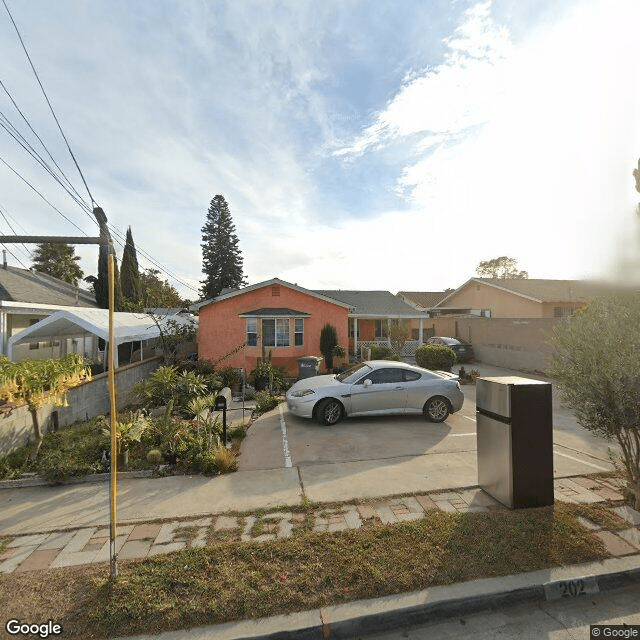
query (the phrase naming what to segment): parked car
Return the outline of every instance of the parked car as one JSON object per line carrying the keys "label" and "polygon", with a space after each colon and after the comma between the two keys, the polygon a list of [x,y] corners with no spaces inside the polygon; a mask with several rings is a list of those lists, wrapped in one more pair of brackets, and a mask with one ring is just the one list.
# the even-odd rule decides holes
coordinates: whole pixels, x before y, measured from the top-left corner
{"label": "parked car", "polygon": [[317,376],[297,381],[286,394],[288,409],[296,416],[317,419],[321,424],[332,425],[341,421],[344,417],[380,414],[422,414],[431,422],[443,422],[449,415],[462,407],[464,398],[456,374],[440,371],[432,371],[401,362],[381,360],[359,363],[341,374]]}
{"label": "parked car", "polygon": [[434,344],[449,347],[456,353],[457,361],[460,362],[468,362],[474,359],[474,353],[471,345],[456,338],[448,337],[435,336],[430,338],[426,341],[426,344]]}

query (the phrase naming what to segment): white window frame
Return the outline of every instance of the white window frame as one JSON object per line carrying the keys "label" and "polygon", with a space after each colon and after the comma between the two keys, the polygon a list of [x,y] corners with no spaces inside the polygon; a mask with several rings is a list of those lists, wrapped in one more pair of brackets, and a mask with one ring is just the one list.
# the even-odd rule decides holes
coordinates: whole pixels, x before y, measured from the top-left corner
{"label": "white window frame", "polygon": [[[262,318],[263,328],[262,334],[263,338],[263,346],[275,348],[286,348],[291,346],[291,337],[290,318],[274,317],[276,318]],[[266,344],[264,341],[265,338],[264,322],[274,321],[274,344]],[[286,326],[286,333],[284,329]]]}
{"label": "white window frame", "polygon": [[[304,346],[304,318],[294,318],[294,346]],[[301,338],[299,344],[297,339],[300,334]]]}
{"label": "white window frame", "polygon": [[[246,338],[247,346],[258,346],[258,322],[257,318],[246,318]],[[250,335],[254,335],[255,339],[252,345],[249,338]]]}

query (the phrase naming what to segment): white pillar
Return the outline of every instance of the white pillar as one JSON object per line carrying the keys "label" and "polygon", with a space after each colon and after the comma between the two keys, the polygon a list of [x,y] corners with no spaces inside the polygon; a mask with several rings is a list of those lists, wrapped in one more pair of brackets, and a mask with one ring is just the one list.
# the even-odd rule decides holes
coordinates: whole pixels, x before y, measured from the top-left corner
{"label": "white pillar", "polygon": [[0,311],[0,333],[2,344],[2,354],[8,355],[8,340],[9,336],[7,334],[7,315],[5,311]]}
{"label": "white pillar", "polygon": [[422,344],[423,342],[423,320],[422,316],[419,320],[419,343]]}
{"label": "white pillar", "polygon": [[357,319],[355,316],[353,319],[354,342],[354,357],[357,353],[358,347],[358,334]]}

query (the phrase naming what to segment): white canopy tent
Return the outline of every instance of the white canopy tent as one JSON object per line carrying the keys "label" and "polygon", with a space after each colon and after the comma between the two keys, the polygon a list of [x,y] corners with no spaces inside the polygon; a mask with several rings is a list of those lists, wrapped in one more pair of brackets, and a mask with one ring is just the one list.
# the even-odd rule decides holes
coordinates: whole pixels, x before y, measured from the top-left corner
{"label": "white canopy tent", "polygon": [[[108,344],[109,332],[109,310],[92,308],[79,308],[73,311],[58,311],[11,337],[8,346],[8,358],[12,359],[14,345],[32,342],[40,340],[59,339],[65,344],[67,339],[79,339],[88,334],[99,337]],[[116,347],[122,343],[143,342],[160,337],[161,333],[171,328],[170,322],[174,322],[183,325],[194,324],[198,320],[191,316],[174,315],[170,316],[160,316],[138,313],[114,312],[114,331]],[[115,352],[116,366],[119,366],[117,348]]]}

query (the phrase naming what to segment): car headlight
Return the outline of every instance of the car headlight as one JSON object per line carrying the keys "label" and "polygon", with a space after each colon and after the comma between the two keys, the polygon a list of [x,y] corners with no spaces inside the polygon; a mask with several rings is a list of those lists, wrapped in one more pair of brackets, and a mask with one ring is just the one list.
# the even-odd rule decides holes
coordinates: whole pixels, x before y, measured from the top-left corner
{"label": "car headlight", "polygon": [[315,391],[311,389],[303,389],[305,390],[294,391],[290,393],[291,397],[302,397],[311,395],[315,393]]}

